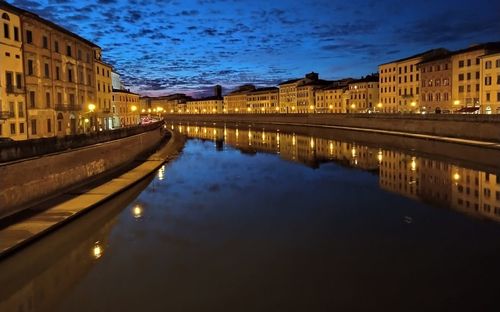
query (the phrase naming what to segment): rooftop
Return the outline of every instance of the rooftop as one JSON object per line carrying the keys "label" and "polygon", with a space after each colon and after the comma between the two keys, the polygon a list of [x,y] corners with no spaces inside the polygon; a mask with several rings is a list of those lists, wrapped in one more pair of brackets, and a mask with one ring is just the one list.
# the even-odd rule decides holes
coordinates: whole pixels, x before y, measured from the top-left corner
{"label": "rooftop", "polygon": [[396,60],[381,64],[379,66],[385,65],[393,63],[397,63],[407,61],[416,58],[423,58],[432,57],[436,55],[442,55],[445,53],[449,53],[449,51],[443,48],[436,48],[438,49],[433,49],[423,52],[407,57],[397,60]]}

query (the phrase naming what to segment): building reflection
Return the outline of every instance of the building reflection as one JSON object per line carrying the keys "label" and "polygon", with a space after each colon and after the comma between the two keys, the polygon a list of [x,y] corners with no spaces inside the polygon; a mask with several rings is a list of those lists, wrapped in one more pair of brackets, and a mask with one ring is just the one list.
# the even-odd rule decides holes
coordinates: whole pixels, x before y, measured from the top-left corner
{"label": "building reflection", "polygon": [[177,130],[191,138],[214,141],[219,150],[222,143],[238,149],[244,153],[270,153],[279,155],[282,159],[303,164],[312,168],[318,168],[322,163],[334,162],[340,165],[372,172],[379,176],[379,186],[384,190],[402,195],[414,200],[419,200],[436,206],[447,207],[472,216],[500,221],[500,175],[493,174],[453,165],[444,161],[419,157],[402,152],[390,150],[379,147],[370,147],[350,142],[321,138],[295,133],[285,133],[279,130],[271,131],[255,127],[225,128],[176,125]]}
{"label": "building reflection", "polygon": [[[53,311],[59,301],[72,288],[96,265],[111,251],[108,247],[109,236],[117,221],[118,214],[151,183],[152,178],[146,179],[120,195],[113,200],[103,205],[39,241],[31,246],[11,256],[0,263],[0,286],[0,311]],[[137,219],[136,208],[140,207],[140,217],[142,217],[143,209],[141,205],[133,205],[133,217]]]}

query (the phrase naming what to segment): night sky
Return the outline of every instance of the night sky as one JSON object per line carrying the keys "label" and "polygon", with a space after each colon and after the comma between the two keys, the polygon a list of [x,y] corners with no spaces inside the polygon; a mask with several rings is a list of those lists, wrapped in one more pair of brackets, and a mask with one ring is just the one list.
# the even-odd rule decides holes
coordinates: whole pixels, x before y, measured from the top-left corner
{"label": "night sky", "polygon": [[321,78],[330,79],[361,76],[377,71],[378,64],[437,47],[456,49],[466,47],[471,44],[489,41],[500,41],[500,0],[451,1],[427,0],[408,1],[396,0],[351,0],[347,1],[327,0],[308,1],[304,0],[133,0],[129,1],[117,0],[78,1],[60,0],[37,1],[25,0],[9,0],[8,2],[47,18],[94,42],[103,48],[105,60],[113,64],[125,83],[141,94],[157,95],[181,92],[200,96],[215,84],[222,84],[227,90],[242,84],[251,83],[261,86],[274,85],[283,80],[300,77],[311,71],[319,72]]}

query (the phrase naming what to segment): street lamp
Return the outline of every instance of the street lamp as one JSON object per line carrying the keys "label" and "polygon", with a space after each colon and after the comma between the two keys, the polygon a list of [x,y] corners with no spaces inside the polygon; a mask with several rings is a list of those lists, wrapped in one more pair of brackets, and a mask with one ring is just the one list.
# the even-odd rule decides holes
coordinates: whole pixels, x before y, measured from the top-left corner
{"label": "street lamp", "polygon": [[[137,110],[138,109],[137,106],[133,105],[132,104],[131,109],[132,115],[134,115],[134,114]],[[137,119],[134,123],[135,124],[137,123]],[[134,116],[131,117],[134,118]]]}
{"label": "street lamp", "polygon": [[96,105],[91,103],[89,103],[88,106],[88,108],[90,116],[90,125],[91,131],[94,131],[95,129],[95,123],[94,112],[96,108]]}

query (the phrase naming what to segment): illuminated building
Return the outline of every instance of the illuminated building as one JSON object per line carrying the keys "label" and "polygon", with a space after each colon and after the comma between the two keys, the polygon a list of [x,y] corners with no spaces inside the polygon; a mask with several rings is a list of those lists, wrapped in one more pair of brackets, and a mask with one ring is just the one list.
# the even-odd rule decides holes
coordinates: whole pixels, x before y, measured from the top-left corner
{"label": "illuminated building", "polygon": [[350,96],[349,104],[346,103],[346,112],[351,113],[363,113],[379,111],[383,107],[376,107],[379,103],[379,79],[378,74],[374,74],[350,83],[349,86],[349,98]]}
{"label": "illuminated building", "polygon": [[23,140],[27,138],[26,111],[26,102],[24,86],[23,61],[21,26],[21,21],[19,15],[0,2],[0,20],[4,30],[3,34],[0,37],[0,56],[1,60],[0,69],[0,137],[8,137],[17,140]]}
{"label": "illuminated building", "polygon": [[251,109],[251,113],[261,114],[262,113],[279,113],[279,89],[275,87],[271,87],[269,88],[264,88],[256,89],[250,92],[246,93],[247,107]]}
{"label": "illuminated building", "polygon": [[230,114],[237,113],[235,114],[247,113],[251,113],[251,110],[247,102],[247,95],[255,90],[255,86],[251,85],[244,85],[239,87],[235,90],[224,96],[224,106],[225,112]]}
{"label": "illuminated building", "polygon": [[451,56],[446,54],[425,60],[418,64],[418,68],[421,74],[421,97],[420,101],[421,105],[421,111],[427,113],[449,113],[453,112],[452,89],[452,65]]}
{"label": "illuminated building", "polygon": [[116,126],[120,127],[133,126],[138,124],[140,119],[140,113],[139,109],[140,105],[139,100],[139,95],[134,93],[129,90],[121,90],[113,89],[112,99],[113,101],[113,105],[119,118],[119,125]]}
{"label": "illuminated building", "polygon": [[500,114],[500,53],[493,53],[481,57],[481,95],[480,102],[482,106],[481,112],[487,114]]}
{"label": "illuminated building", "polygon": [[112,117],[112,79],[111,74],[113,70],[112,66],[102,61],[101,50],[95,50],[95,67],[96,95],[97,99],[95,104],[96,108],[98,127],[105,130],[109,129],[113,129],[117,127],[114,123],[114,119]]}

